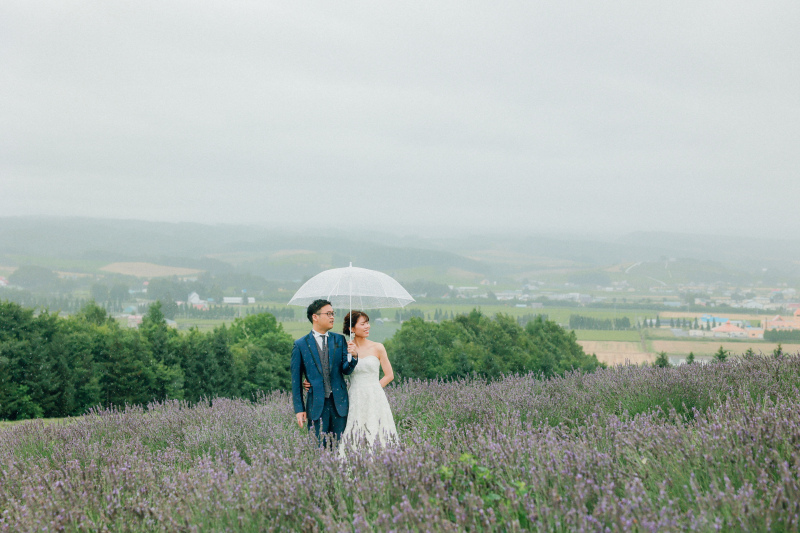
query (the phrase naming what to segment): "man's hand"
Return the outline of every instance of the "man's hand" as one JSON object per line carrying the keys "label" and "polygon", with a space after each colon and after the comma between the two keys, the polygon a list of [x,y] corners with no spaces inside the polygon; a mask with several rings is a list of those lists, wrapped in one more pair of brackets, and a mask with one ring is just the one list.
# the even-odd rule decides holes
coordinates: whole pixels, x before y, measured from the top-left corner
{"label": "man's hand", "polygon": [[352,341],[348,341],[348,353],[350,353],[354,358],[358,357],[356,344]]}
{"label": "man's hand", "polygon": [[299,427],[303,428],[302,427],[307,424],[307,416],[306,412],[298,412],[300,413],[296,413],[297,422],[299,426]]}
{"label": "man's hand", "polygon": [[309,383],[307,379],[304,379],[303,382],[303,386],[306,391],[308,391],[311,387],[310,381]]}

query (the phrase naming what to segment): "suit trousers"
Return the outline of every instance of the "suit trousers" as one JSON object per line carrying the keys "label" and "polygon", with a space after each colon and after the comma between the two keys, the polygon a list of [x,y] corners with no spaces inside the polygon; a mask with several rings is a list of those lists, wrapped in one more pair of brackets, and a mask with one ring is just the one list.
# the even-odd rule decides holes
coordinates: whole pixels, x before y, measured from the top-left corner
{"label": "suit trousers", "polygon": [[316,420],[309,420],[308,423],[309,432],[313,428],[320,446],[335,446],[335,441],[328,442],[331,436],[336,442],[340,439],[347,423],[347,416],[339,416],[334,403],[332,396],[325,398],[321,417]]}

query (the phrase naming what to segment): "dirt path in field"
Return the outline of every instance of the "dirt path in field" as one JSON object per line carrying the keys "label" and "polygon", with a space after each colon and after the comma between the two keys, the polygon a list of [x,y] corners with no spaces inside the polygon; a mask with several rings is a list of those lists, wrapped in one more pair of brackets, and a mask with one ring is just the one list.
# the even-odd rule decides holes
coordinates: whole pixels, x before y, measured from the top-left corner
{"label": "dirt path in field", "polygon": [[639,342],[605,341],[583,341],[579,340],[578,342],[587,354],[595,354],[600,361],[612,366],[629,363],[638,365],[644,362],[651,363],[655,360],[655,354],[649,353],[643,351]]}

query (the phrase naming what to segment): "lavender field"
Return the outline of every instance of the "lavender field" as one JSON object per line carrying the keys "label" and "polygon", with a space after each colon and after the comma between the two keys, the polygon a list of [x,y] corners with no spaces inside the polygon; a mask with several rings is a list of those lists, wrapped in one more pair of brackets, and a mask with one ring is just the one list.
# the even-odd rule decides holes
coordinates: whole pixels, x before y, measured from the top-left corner
{"label": "lavender field", "polygon": [[397,447],[354,454],[341,462],[334,453],[319,450],[304,431],[295,427],[288,395],[278,392],[254,403],[222,399],[192,407],[174,401],[121,411],[95,411],[68,424],[25,423],[0,430],[0,531],[253,531],[276,530],[321,531],[685,531],[798,531],[800,527],[800,355],[668,368],[619,367],[546,380],[532,376],[512,376],[498,381],[410,382],[387,389],[402,439]]}

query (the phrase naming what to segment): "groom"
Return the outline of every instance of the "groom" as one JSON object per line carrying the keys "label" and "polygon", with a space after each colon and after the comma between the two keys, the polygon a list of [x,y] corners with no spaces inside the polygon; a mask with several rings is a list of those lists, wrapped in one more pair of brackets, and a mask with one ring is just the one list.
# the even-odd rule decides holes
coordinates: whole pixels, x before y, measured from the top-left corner
{"label": "groom", "polygon": [[[358,356],[355,343],[346,341],[344,336],[330,331],[334,324],[334,311],[330,301],[318,299],[307,307],[307,318],[312,324],[312,332],[294,342],[291,359],[292,392],[294,409],[299,427],[307,423],[310,432],[312,427],[321,445],[325,445],[325,439],[321,434],[332,433],[338,440],[346,426],[349,405],[348,395],[343,376],[351,373],[357,364]],[[302,378],[304,374],[311,385],[304,405],[302,393]]]}

